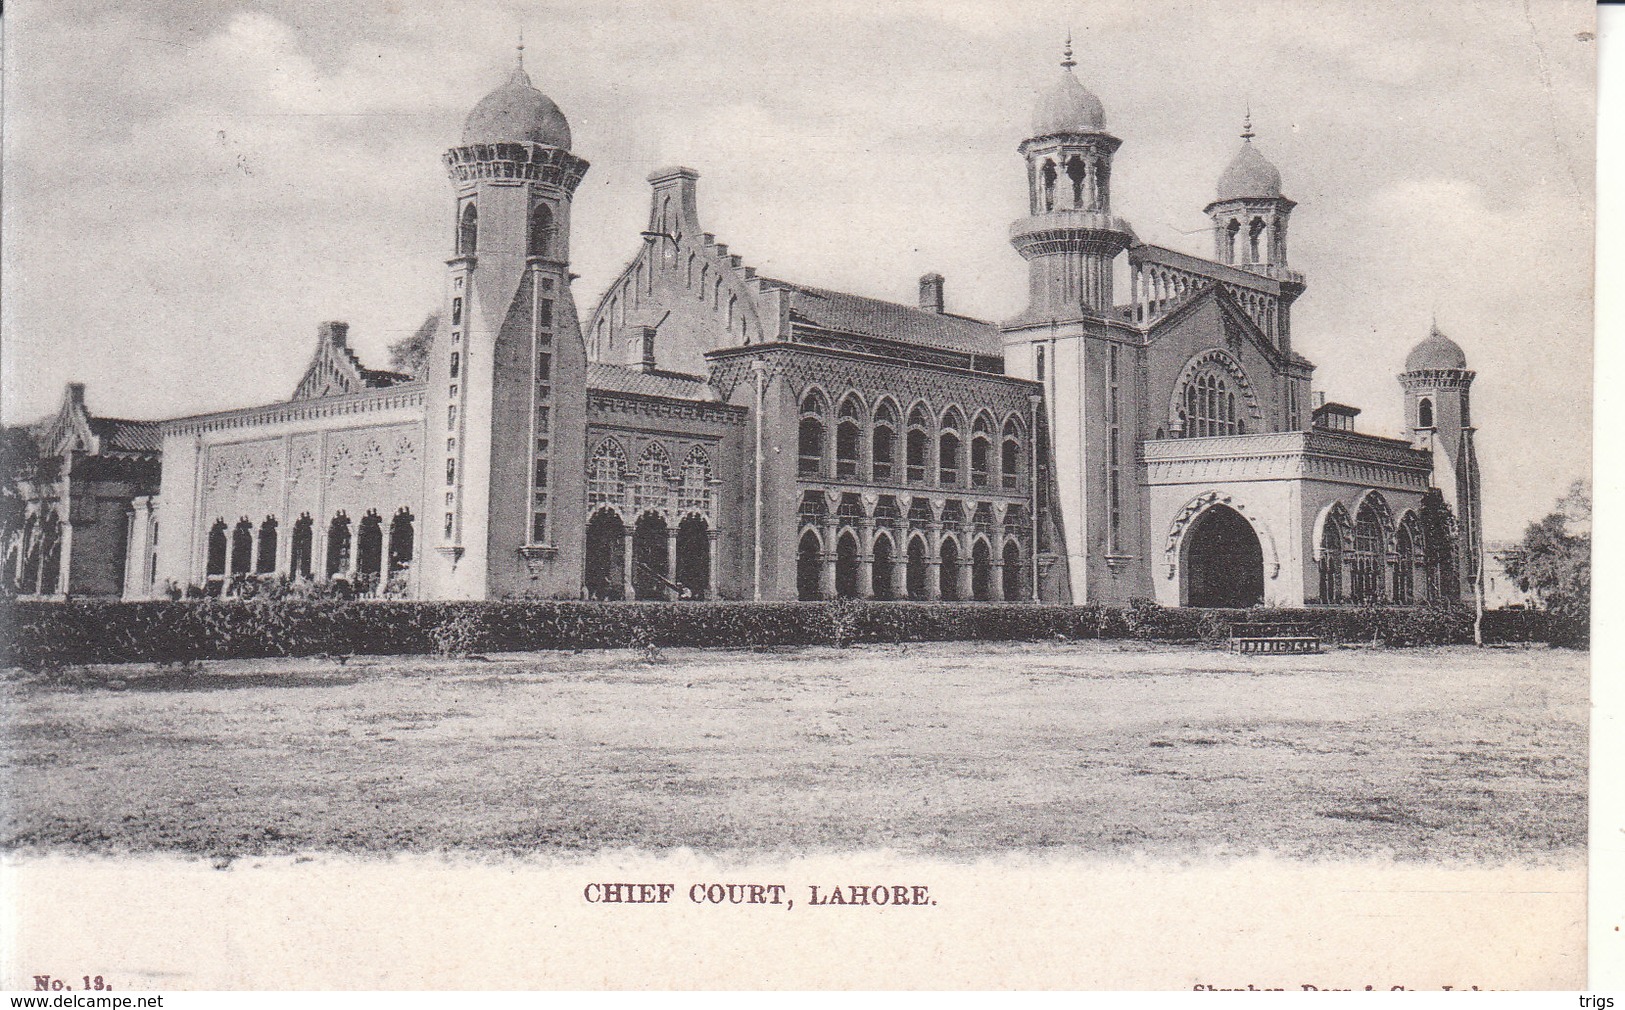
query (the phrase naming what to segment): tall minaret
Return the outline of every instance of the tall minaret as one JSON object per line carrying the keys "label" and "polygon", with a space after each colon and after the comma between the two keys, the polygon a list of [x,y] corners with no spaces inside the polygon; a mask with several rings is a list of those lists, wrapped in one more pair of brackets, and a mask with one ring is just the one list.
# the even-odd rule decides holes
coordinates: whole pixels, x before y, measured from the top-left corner
{"label": "tall minaret", "polygon": [[556,521],[584,502],[583,470],[586,364],[569,272],[571,199],[589,164],[571,153],[570,125],[553,101],[533,87],[523,67],[523,44],[508,81],[481,100],[466,119],[461,142],[443,155],[455,194],[445,311],[430,357],[426,403],[425,542],[419,591],[429,598],[578,597],[582,582],[582,529]]}
{"label": "tall minaret", "polygon": [[1459,345],[1442,333],[1434,322],[1428,337],[1416,345],[1406,357],[1405,370],[1398,378],[1404,391],[1406,425],[1415,446],[1433,451],[1433,486],[1439,489],[1455,515],[1458,534],[1456,549],[1460,592],[1471,594],[1475,579],[1482,578],[1482,512],[1479,471],[1470,406],[1470,389],[1476,373],[1468,368],[1466,357]]}
{"label": "tall minaret", "polygon": [[1011,243],[1029,265],[1029,302],[1021,314],[1001,326],[1006,372],[1043,384],[1042,457],[1054,463],[1039,467],[1040,542],[1037,553],[1041,598],[1061,602],[1122,601],[1151,591],[1117,575],[1139,534],[1130,495],[1122,489],[1121,460],[1132,457],[1133,431],[1120,426],[1117,400],[1130,385],[1117,378],[1136,374],[1140,336],[1114,308],[1113,261],[1136,241],[1130,225],[1111,214],[1111,162],[1122,141],[1107,132],[1102,102],[1078,81],[1069,38],[1058,79],[1038,100],[1031,136],[1019,145],[1029,184],[1029,213],[1011,226]]}
{"label": "tall minaret", "polygon": [[1122,141],[1106,131],[1104,110],[1100,100],[1077,80],[1070,37],[1064,52],[1061,79],[1042,98],[1036,111],[1032,136],[1017,148],[1026,161],[1029,186],[1029,216],[1012,224],[1011,242],[1029,264],[1030,300],[1024,318],[1069,319],[1084,314],[1106,314],[1113,307],[1112,260],[1135,240],[1128,223],[1111,216],[1110,189],[1112,159]]}

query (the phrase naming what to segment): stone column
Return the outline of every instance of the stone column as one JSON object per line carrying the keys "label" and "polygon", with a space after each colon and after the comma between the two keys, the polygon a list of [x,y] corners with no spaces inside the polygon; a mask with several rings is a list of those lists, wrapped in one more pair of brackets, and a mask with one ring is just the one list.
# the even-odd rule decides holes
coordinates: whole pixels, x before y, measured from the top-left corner
{"label": "stone column", "polygon": [[718,566],[719,530],[709,528],[707,532],[708,548],[707,580],[706,589],[706,599],[713,600],[717,598],[718,575]]}
{"label": "stone column", "polygon": [[859,539],[860,543],[860,564],[858,584],[858,596],[863,599],[873,599],[873,549],[875,538],[875,523],[873,519],[865,518],[860,521]]}
{"label": "stone column", "polygon": [[928,542],[929,551],[927,561],[927,599],[933,601],[941,600],[941,575],[942,571],[941,546],[943,535],[942,523],[932,522],[930,526],[930,534]]}
{"label": "stone column", "polygon": [[990,581],[990,598],[996,602],[1004,602],[1005,598],[1003,589],[1004,573],[1004,563],[1002,559],[1002,553],[992,555]]}
{"label": "stone column", "polygon": [[624,531],[623,544],[623,599],[628,600],[636,599],[633,577],[634,573],[634,544],[635,528],[631,526],[623,526]]}
{"label": "stone column", "polygon": [[961,601],[970,601],[975,599],[973,588],[974,556],[974,540],[969,534],[970,524],[966,523],[967,534],[964,539],[972,544],[971,550],[961,553],[959,561],[958,580],[959,591],[958,595]]}
{"label": "stone column", "polygon": [[[677,582],[678,527],[668,527],[667,534],[667,578],[673,583]],[[666,585],[663,590],[668,599],[679,599],[678,591]]]}

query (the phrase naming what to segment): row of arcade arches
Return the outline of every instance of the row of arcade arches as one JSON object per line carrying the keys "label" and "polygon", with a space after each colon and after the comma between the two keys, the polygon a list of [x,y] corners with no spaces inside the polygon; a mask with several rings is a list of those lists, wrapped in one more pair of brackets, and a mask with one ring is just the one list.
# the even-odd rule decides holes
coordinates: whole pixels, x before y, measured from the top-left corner
{"label": "row of arcade arches", "polygon": [[688,514],[673,525],[659,511],[645,511],[629,526],[613,508],[598,508],[587,523],[585,585],[587,598],[598,600],[657,600],[714,598],[716,594],[716,531],[700,514]]}
{"label": "row of arcade arches", "polygon": [[860,532],[851,528],[832,529],[804,528],[797,547],[797,598],[803,600],[846,598],[929,601],[1017,601],[1031,598],[1022,547],[1014,537],[1006,539],[1001,549],[982,534],[971,538],[968,552],[958,536],[942,535],[933,551],[930,536],[917,532],[906,536],[901,543],[887,530],[874,530],[868,550],[864,549]]}
{"label": "row of arcade arches", "polygon": [[830,398],[815,386],[804,392],[799,402],[798,475],[805,477],[880,483],[951,487],[1019,489],[1025,476],[1023,445],[1027,429],[1020,415],[1011,413],[1001,422],[986,408],[969,415],[956,404],[935,412],[924,400],[913,403],[905,413],[890,397],[879,398],[871,409],[855,391],[844,395],[832,412]]}
{"label": "row of arcade arches", "polygon": [[401,593],[411,568],[416,546],[415,518],[405,506],[387,520],[377,510],[369,510],[356,522],[344,511],[337,512],[321,528],[309,513],[302,513],[291,525],[284,548],[282,523],[273,515],[256,523],[244,515],[234,525],[219,517],[209,530],[206,541],[205,588],[212,594],[230,593],[233,585],[248,576],[282,575],[290,578],[344,580],[365,594]]}

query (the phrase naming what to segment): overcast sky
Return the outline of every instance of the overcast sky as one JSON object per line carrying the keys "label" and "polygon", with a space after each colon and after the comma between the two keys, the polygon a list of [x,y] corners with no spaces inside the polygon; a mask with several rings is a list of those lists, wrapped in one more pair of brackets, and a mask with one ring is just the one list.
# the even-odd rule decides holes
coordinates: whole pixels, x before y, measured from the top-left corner
{"label": "overcast sky", "polygon": [[793,3],[451,3],[434,0],[355,2],[20,2],[11,4],[5,26],[4,421],[15,424],[54,409],[66,380],[87,381],[94,412],[133,417],[172,416],[286,398],[303,372],[321,319],[349,320],[353,343],[369,365],[437,305],[451,231],[450,190],[439,160],[472,104],[506,77],[522,25],[530,76],[570,117],[576,152],[593,164],[575,200],[573,261],[583,315],[639,245],[651,169],[676,162],[699,169],[701,220],[748,263],[771,275],[909,303],[919,273],[944,272],[950,310],[998,321],[1017,313],[1025,298],[1025,265],[1007,243],[1009,222],[1024,212],[1025,170],[1014,148],[1027,133],[1035,95],[1054,81],[1064,33],[1075,32],[1079,78],[1105,102],[1109,128],[1124,141],[1113,172],[1114,207],[1146,241],[1209,255],[1206,206],[1250,102],[1259,148],[1280,167],[1294,211],[1289,259],[1310,285],[1295,311],[1295,347],[1317,363],[1316,387],[1363,408],[1363,431],[1399,434],[1397,371],[1434,314],[1480,372],[1474,390],[1490,537],[1513,537],[1589,467],[1594,166],[1592,5],[1581,2],[1036,2],[800,0]]}

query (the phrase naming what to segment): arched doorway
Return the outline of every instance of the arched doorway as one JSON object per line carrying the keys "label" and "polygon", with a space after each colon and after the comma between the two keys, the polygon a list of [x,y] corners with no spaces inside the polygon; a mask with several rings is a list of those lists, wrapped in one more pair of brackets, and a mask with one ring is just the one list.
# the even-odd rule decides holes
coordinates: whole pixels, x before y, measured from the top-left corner
{"label": "arched doorway", "polygon": [[1018,601],[1028,598],[1021,563],[1020,549],[1014,540],[1006,541],[1003,551],[1003,596],[1005,601]]}
{"label": "arched doorway", "polygon": [[415,543],[414,518],[409,509],[401,508],[393,518],[390,526],[388,576],[390,580],[406,578],[413,560]]}
{"label": "arched doorway", "polygon": [[797,594],[799,600],[817,600],[821,598],[820,586],[822,546],[818,536],[813,530],[807,530],[799,541],[797,556]]}
{"label": "arched doorway", "polygon": [[880,535],[875,538],[872,550],[872,571],[871,580],[873,598],[880,600],[889,600],[893,598],[893,575],[894,567],[892,542],[888,536]]}
{"label": "arched doorway", "polygon": [[837,542],[836,571],[836,594],[838,598],[855,598],[859,596],[859,551],[856,537],[849,529],[841,534]]}
{"label": "arched doorway", "polygon": [[1234,509],[1224,505],[1214,505],[1197,517],[1185,535],[1186,605],[1196,607],[1249,607],[1263,602],[1263,562],[1261,545],[1250,523]]}
{"label": "arched doorway", "polygon": [[678,531],[676,581],[684,587],[684,599],[704,599],[707,594],[711,561],[709,530],[705,520],[692,515],[681,521]]}
{"label": "arched doorway", "polygon": [[978,539],[973,549],[972,562],[972,596],[976,601],[992,601],[992,568],[991,551],[987,541]]}
{"label": "arched doorway", "polygon": [[383,564],[383,526],[381,516],[375,511],[369,511],[359,524],[356,547],[358,588],[365,593],[378,589]]}
{"label": "arched doorway", "polygon": [[668,567],[668,528],[664,518],[652,512],[639,516],[634,532],[633,543],[633,584],[636,600],[659,600],[667,597],[665,580],[670,578]]}
{"label": "arched doorway", "polygon": [[960,554],[957,540],[950,536],[943,536],[939,551],[939,598],[945,601],[956,601],[960,599],[959,589],[960,571]]}
{"label": "arched doorway", "polygon": [[585,549],[586,573],[586,589],[589,598],[599,600],[623,600],[626,595],[623,582],[624,572],[625,526],[617,514],[601,509],[593,515],[588,524]]}
{"label": "arched doorway", "polygon": [[928,594],[927,585],[928,573],[927,550],[923,538],[916,536],[909,540],[906,578],[908,598],[912,600],[925,600]]}

